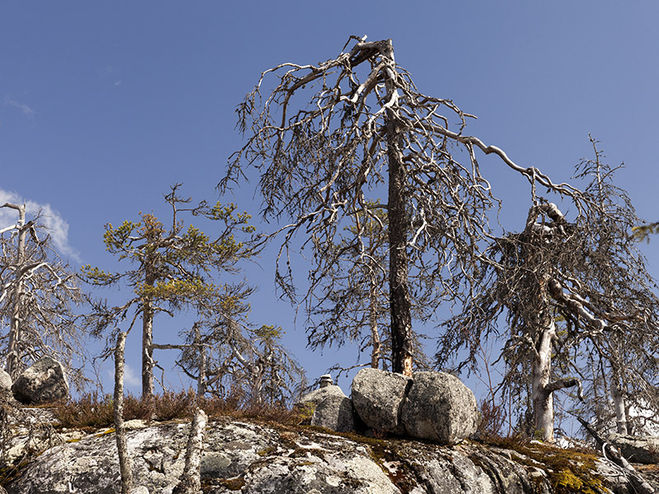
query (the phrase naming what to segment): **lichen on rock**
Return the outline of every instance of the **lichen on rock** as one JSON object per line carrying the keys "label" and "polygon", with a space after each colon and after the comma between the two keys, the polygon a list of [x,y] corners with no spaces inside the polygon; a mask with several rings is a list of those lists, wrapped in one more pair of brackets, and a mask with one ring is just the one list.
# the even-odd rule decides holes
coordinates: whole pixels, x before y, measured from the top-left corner
{"label": "lichen on rock", "polygon": [[[559,456],[560,450],[538,446],[490,445],[467,441],[455,446],[446,446],[404,439],[380,439],[351,434],[331,433],[314,427],[256,423],[251,421],[220,418],[210,422],[206,429],[200,472],[202,491],[207,493],[278,494],[315,493],[319,494],[366,493],[502,493],[511,494],[569,492],[561,489],[561,474],[566,484],[592,486],[595,481],[614,492],[625,492],[625,481],[615,477],[618,473],[601,469],[597,461],[585,461],[577,452]],[[33,459],[19,477],[6,486],[9,494],[27,494],[33,492],[48,494],[76,492],[82,494],[119,492],[119,471],[113,434],[87,434],[79,441],[55,446]],[[170,422],[127,431],[128,448],[133,458],[133,475],[151,493],[171,493],[183,470],[185,449],[190,425],[185,422]]]}

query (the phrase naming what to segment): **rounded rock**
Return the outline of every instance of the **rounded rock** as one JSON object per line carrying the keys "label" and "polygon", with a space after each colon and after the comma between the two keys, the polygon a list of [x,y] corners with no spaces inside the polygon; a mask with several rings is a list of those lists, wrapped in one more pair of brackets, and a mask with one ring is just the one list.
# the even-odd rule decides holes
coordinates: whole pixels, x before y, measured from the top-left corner
{"label": "rounded rock", "polygon": [[12,381],[10,375],[5,371],[1,369],[0,370],[0,394],[4,393],[5,392],[10,391],[12,385]]}
{"label": "rounded rock", "polygon": [[475,397],[472,391],[455,376],[441,372],[419,372],[413,375],[413,383],[402,407],[401,420],[408,434],[413,437],[430,440],[445,444],[454,444],[472,435],[476,430],[480,419]]}
{"label": "rounded rock", "polygon": [[352,382],[352,400],[356,413],[367,426],[377,431],[398,433],[403,432],[399,425],[399,420],[402,404],[411,381],[408,377],[395,373],[372,368],[367,368],[359,371]]}
{"label": "rounded rock", "polygon": [[316,407],[311,420],[311,425],[323,427],[339,432],[355,432],[354,411],[352,401],[345,396],[329,395],[321,402]]}
{"label": "rounded rock", "polygon": [[63,368],[60,362],[49,357],[43,357],[27,369],[23,371],[13,384],[11,388],[15,399],[23,404],[34,405],[49,403],[68,397],[69,388]]}

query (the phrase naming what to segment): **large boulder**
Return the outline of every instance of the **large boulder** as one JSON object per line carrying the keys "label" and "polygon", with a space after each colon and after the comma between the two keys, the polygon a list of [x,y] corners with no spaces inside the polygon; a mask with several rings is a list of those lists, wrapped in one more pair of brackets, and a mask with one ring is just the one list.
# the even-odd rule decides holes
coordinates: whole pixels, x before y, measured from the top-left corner
{"label": "large boulder", "polygon": [[1,395],[11,390],[12,382],[10,375],[6,372],[4,370],[0,369],[0,395]]}
{"label": "large boulder", "polygon": [[359,371],[352,383],[352,399],[355,410],[360,418],[367,426],[376,431],[399,433],[405,432],[400,426],[400,420],[401,407],[411,382],[408,377],[395,373],[372,368],[366,368]]}
{"label": "large boulder", "polygon": [[347,397],[340,387],[336,385],[332,385],[311,392],[303,396],[299,401],[294,404],[295,407],[300,408],[309,408],[313,411],[317,405],[324,401],[328,397],[332,396],[346,398]]}
{"label": "large boulder", "polygon": [[329,395],[316,406],[311,421],[311,425],[323,427],[339,432],[355,432],[355,426],[354,411],[352,401],[345,396],[335,395]]}
{"label": "large boulder", "polygon": [[441,372],[416,372],[413,377],[413,383],[402,406],[401,415],[401,421],[410,436],[417,438],[430,440],[445,444],[454,444],[470,436],[476,431],[479,421],[479,415],[475,395],[457,377]]}
{"label": "large boulder", "polygon": [[309,408],[312,412],[316,406],[330,396],[347,397],[340,387],[334,384],[330,375],[321,376],[320,384],[320,388],[310,392],[301,397],[294,405],[297,408]]}
{"label": "large boulder", "polygon": [[69,388],[63,368],[60,362],[49,357],[43,357],[22,373],[13,384],[11,389],[16,400],[24,404],[35,405],[49,403],[68,397],[69,392]]}
{"label": "large boulder", "polygon": [[609,441],[620,450],[621,454],[630,462],[650,464],[659,463],[659,437],[653,436],[634,436],[614,434],[609,437]]}

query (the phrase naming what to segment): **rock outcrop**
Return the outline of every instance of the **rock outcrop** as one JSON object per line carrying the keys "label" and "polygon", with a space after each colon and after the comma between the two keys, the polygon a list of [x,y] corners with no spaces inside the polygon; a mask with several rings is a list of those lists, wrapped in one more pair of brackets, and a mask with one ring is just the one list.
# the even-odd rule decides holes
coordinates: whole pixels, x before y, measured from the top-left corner
{"label": "rock outcrop", "polygon": [[413,377],[412,385],[403,404],[401,412],[401,421],[408,435],[412,437],[431,440],[444,444],[454,444],[472,435],[477,429],[479,422],[479,415],[476,400],[473,392],[462,383],[457,377],[441,372],[416,372]]}
{"label": "rock outcrop", "polygon": [[[206,493],[283,494],[452,493],[507,494],[573,492],[632,492],[619,471],[608,467],[605,461],[586,454],[535,445],[499,447],[466,441],[456,446],[444,446],[402,439],[381,440],[353,435],[330,434],[310,427],[254,423],[223,418],[210,422],[206,429],[201,467],[201,490]],[[19,477],[5,486],[9,494],[54,493],[107,494],[120,492],[119,473],[114,432],[107,429],[51,448],[32,460]],[[189,423],[170,422],[127,431],[128,448],[133,457],[133,477],[151,493],[171,494],[183,470]]]}
{"label": "rock outcrop", "polygon": [[63,367],[61,363],[49,357],[43,357],[26,370],[22,372],[13,384],[11,389],[16,400],[24,404],[30,404],[34,405],[50,403],[68,397],[69,389]]}
{"label": "rock outcrop", "polygon": [[352,381],[351,396],[355,410],[361,419],[367,426],[376,431],[382,432],[405,433],[400,424],[401,408],[412,380],[403,375],[372,368],[366,368],[359,371]]}
{"label": "rock outcrop", "polygon": [[631,436],[618,434],[614,434],[608,439],[612,444],[617,447],[625,458],[632,462],[648,464],[655,464],[659,463],[659,437],[651,436]]}
{"label": "rock outcrop", "polygon": [[339,432],[355,432],[356,428],[355,423],[355,414],[352,401],[345,396],[333,395],[329,395],[316,406],[311,421],[311,425],[322,427]]}
{"label": "rock outcrop", "polygon": [[0,370],[0,394],[6,393],[7,392],[11,390],[12,382],[10,375],[5,371],[1,369]]}

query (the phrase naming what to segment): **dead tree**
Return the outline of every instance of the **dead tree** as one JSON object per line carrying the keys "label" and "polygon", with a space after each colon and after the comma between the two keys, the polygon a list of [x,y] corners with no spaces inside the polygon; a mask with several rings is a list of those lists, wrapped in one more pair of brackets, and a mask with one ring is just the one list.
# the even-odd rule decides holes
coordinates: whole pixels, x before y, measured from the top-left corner
{"label": "dead tree", "polygon": [[308,323],[308,345],[313,349],[336,345],[358,344],[360,354],[369,350],[369,363],[372,368],[378,368],[388,361],[390,352],[389,332],[389,301],[387,281],[387,268],[386,216],[380,209],[373,209],[372,214],[377,215],[377,222],[364,214],[353,216],[355,223],[345,229],[346,236],[339,244],[331,245],[322,262],[329,261],[326,269],[321,270],[323,276],[310,279],[311,287],[322,286],[323,290],[312,289],[307,301]]}
{"label": "dead tree", "polygon": [[81,299],[75,276],[52,248],[50,237],[41,233],[42,227],[38,215],[28,220],[25,205],[7,203],[0,207],[14,209],[17,213],[16,223],[0,230],[0,320],[7,325],[7,332],[0,335],[0,353],[6,355],[5,370],[15,379],[25,366],[46,354],[53,356],[67,366],[67,371],[77,384],[81,384],[81,374],[70,364],[74,355],[81,356],[79,334],[71,306]]}
{"label": "dead tree", "polygon": [[[386,213],[387,264],[389,307],[392,369],[410,375],[413,363],[413,303],[415,296],[431,302],[427,309],[432,313],[442,298],[452,298],[462,291],[465,280],[457,275],[469,272],[477,256],[478,246],[488,236],[487,211],[494,203],[489,184],[480,171],[475,150],[497,155],[509,168],[532,182],[577,198],[578,192],[565,184],[556,184],[535,168],[518,166],[500,149],[464,133],[467,119],[471,117],[449,100],[432,97],[418,91],[409,73],[395,63],[392,40],[369,42],[353,37],[349,38],[350,50],[319,64],[284,63],[263,72],[257,84],[238,108],[239,126],[249,139],[243,148],[230,158],[227,174],[220,183],[221,189],[245,176],[245,167],[252,165],[259,171],[265,218],[291,219],[279,232],[283,235],[277,265],[276,280],[286,296],[295,299],[289,255],[297,234],[303,235],[302,246],[313,251],[310,279],[321,279],[341,260],[326,257],[346,226],[356,224],[356,215],[378,222],[377,210]],[[364,257],[364,230],[358,228],[349,244],[356,244]]]}
{"label": "dead tree", "polygon": [[[523,232],[495,239],[481,258],[477,295],[464,306],[462,313],[447,322],[437,356],[439,365],[447,365],[448,357],[463,347],[469,348],[469,356],[461,364],[474,364],[479,344],[488,338],[504,335],[503,357],[506,364],[504,383],[510,393],[523,393],[530,384],[535,431],[541,433],[544,440],[553,442],[553,395],[557,390],[580,385],[581,356],[587,350],[619,369],[626,367],[637,379],[634,385],[638,391],[648,386],[648,370],[656,367],[659,319],[657,299],[652,290],[653,283],[641,258],[632,251],[626,234],[621,233],[620,223],[630,218],[629,206],[624,199],[620,210],[610,206],[620,194],[612,189],[598,200],[589,185],[585,190],[585,209],[570,223],[556,205],[539,197],[531,208]],[[498,329],[499,315],[506,312],[509,334]],[[616,342],[625,339],[628,349],[624,352],[615,351]],[[557,316],[562,318],[560,334],[557,330]],[[559,363],[559,373],[551,366]],[[632,369],[646,369],[642,373]]]}
{"label": "dead tree", "polygon": [[253,326],[247,319],[249,307],[244,296],[238,296],[241,292],[240,287],[233,286],[236,292],[228,292],[217,298],[213,304],[208,299],[203,306],[198,308],[200,318],[194,325],[192,331],[185,331],[181,333],[185,339],[180,358],[177,363],[187,376],[196,380],[200,389],[222,399],[239,397],[245,404],[260,405],[271,405],[290,402],[299,383],[304,381],[304,372],[281,343],[282,328],[267,325]]}
{"label": "dead tree", "polygon": [[[647,421],[659,414],[659,402],[656,391],[657,355],[658,340],[656,336],[657,310],[656,284],[647,271],[644,258],[629,237],[635,226],[641,223],[625,190],[615,185],[614,175],[622,165],[613,168],[607,164],[596,140],[590,136],[594,158],[582,160],[577,166],[578,177],[589,181],[584,191],[592,200],[591,212],[588,217],[591,233],[584,237],[583,251],[588,252],[589,258],[579,269],[581,279],[589,281],[581,285],[581,290],[595,311],[638,316],[618,326],[613,325],[611,331],[598,335],[584,351],[591,354],[596,366],[595,372],[585,376],[590,387],[600,387],[589,391],[603,398],[605,403],[612,403],[612,407],[600,408],[600,412],[608,409],[614,420],[618,434],[627,434],[642,428],[641,417],[628,417],[628,410],[647,411]],[[595,414],[598,423],[605,425],[606,417]]]}
{"label": "dead tree", "polygon": [[191,423],[188,441],[186,449],[184,470],[182,474],[179,482],[174,488],[172,494],[197,494],[201,491],[200,468],[203,450],[204,430],[207,423],[207,417],[204,411],[200,408],[196,408],[195,414]]}
{"label": "dead tree", "polygon": [[131,458],[128,451],[123,415],[124,389],[124,357],[126,336],[126,332],[119,332],[117,336],[116,348],[114,352],[115,368],[115,380],[113,409],[114,415],[115,433],[118,455],[121,478],[121,490],[122,494],[130,494],[133,486],[133,480],[131,466]]}

